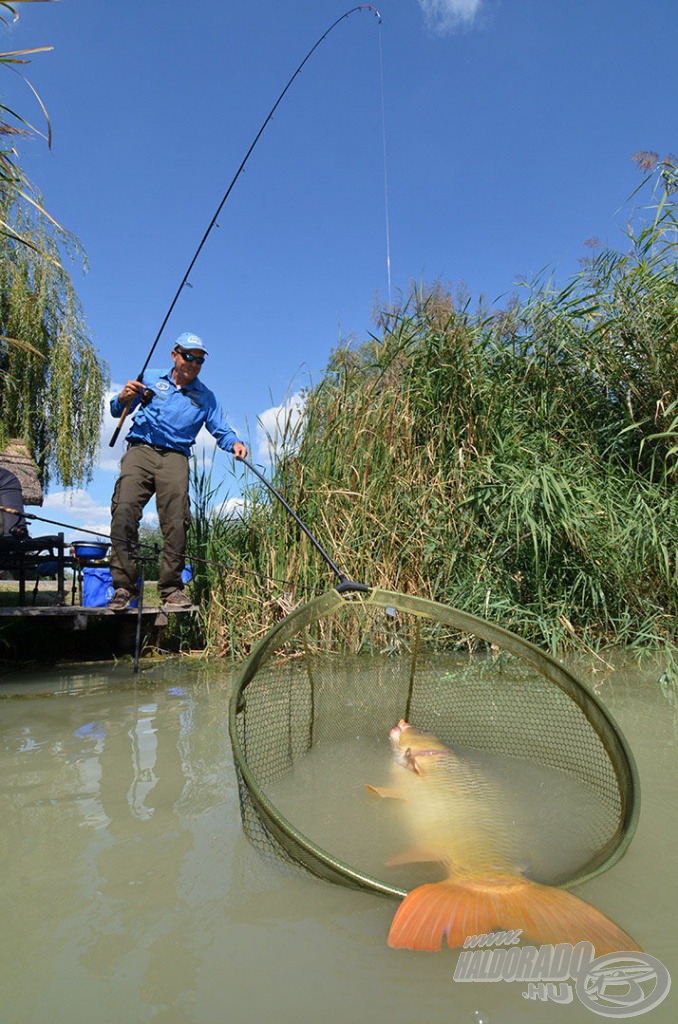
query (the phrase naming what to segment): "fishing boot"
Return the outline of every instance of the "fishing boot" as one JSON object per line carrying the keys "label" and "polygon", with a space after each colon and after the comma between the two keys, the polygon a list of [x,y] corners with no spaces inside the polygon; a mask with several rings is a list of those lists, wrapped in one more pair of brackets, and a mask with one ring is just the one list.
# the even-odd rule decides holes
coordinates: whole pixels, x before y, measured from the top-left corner
{"label": "fishing boot", "polygon": [[178,611],[189,610],[192,606],[192,601],[181,589],[176,589],[169,594],[163,597],[161,602],[163,609]]}
{"label": "fishing boot", "polygon": [[136,595],[133,594],[125,588],[117,588],[107,606],[109,610],[116,612],[125,610],[129,608],[132,601],[135,599]]}

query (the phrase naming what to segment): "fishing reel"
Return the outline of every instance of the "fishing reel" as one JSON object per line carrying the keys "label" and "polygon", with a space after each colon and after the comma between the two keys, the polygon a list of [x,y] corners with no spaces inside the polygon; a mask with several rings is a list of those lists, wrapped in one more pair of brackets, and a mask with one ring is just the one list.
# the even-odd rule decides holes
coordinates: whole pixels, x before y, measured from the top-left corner
{"label": "fishing reel", "polygon": [[154,391],[150,388],[145,388],[141,393],[139,398],[141,406],[145,407],[149,405],[154,397]]}

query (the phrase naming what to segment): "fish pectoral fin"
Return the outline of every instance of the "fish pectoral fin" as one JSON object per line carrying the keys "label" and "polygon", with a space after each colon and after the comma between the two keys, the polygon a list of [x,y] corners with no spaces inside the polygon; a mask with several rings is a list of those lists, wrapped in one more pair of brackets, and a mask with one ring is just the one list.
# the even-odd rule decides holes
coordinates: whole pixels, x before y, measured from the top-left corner
{"label": "fish pectoral fin", "polygon": [[401,800],[405,798],[399,789],[394,788],[373,786],[369,784],[365,784],[368,791],[381,798],[390,799],[397,799]]}
{"label": "fish pectoral fin", "polygon": [[386,866],[394,866],[415,863],[432,862],[443,863],[444,861],[440,853],[434,850],[414,847],[404,850],[400,853],[386,862]]}

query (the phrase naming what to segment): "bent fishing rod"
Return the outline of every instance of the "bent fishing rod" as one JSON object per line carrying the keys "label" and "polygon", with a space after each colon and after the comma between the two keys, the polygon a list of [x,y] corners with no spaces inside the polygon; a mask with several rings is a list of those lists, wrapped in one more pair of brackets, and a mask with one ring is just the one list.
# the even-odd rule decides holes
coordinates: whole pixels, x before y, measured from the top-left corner
{"label": "bent fishing rod", "polygon": [[[261,126],[221,200],[192,258],[166,313],[140,372],[136,380],[141,383],[145,372],[182,291],[187,284],[191,272],[230,194],[259,140],[284,97],[303,68],[315,51],[334,29],[338,25],[355,12],[371,11],[381,27],[382,21],[379,11],[372,5],[366,4],[354,7],[343,14],[328,28],[309,51],[283,89]],[[114,446],[134,400],[134,395],[125,406],[109,443],[110,448]]]}
{"label": "bent fishing rod", "polygon": [[[356,584],[341,571],[294,510],[262,473],[245,458],[235,458],[241,462],[258,478],[283,506],[308,538],[339,580],[339,586],[356,587],[362,588],[363,584]],[[113,544],[129,545],[129,539],[73,525],[9,507],[0,505],[0,513],[5,513],[33,521],[43,522],[109,541]],[[225,563],[206,559],[193,554],[189,555],[185,552],[178,552],[166,544],[163,548],[174,554],[180,554],[182,558],[189,558],[204,565],[222,569],[230,569],[234,568]],[[297,585],[294,581],[277,579],[254,571],[240,568],[238,571],[277,583],[293,586]],[[160,553],[159,545],[137,540],[136,549],[148,548],[153,550],[156,555]]]}
{"label": "bent fishing rod", "polygon": [[267,478],[243,456],[235,456],[236,461],[242,462],[250,471],[254,473],[257,477],[282,505],[308,538],[326,563],[337,577],[339,582],[335,589],[339,592],[352,591],[369,592],[369,586],[353,581],[339,569],[333,560],[284,498]]}
{"label": "bent fishing rod", "polygon": [[[138,552],[142,549],[152,549],[154,557],[160,554],[165,549],[174,554],[179,554],[184,559],[189,558],[193,562],[198,562],[203,565],[224,570],[233,570],[244,575],[249,575],[275,583],[293,587],[300,585],[294,581],[275,578],[259,572],[238,567],[222,562],[206,559],[196,555],[185,552],[178,552],[167,544],[161,547],[157,544],[144,541],[137,541],[135,547]],[[114,537],[113,535],[54,520],[10,507],[0,505],[0,513],[6,513],[29,520],[41,522],[61,527],[79,533],[110,541],[113,545],[118,544],[129,546],[128,538]],[[143,559],[144,555],[138,554],[139,560]],[[301,589],[310,589],[301,584]]]}
{"label": "bent fishing rod", "polygon": [[[242,462],[264,485],[280,503],[297,524],[338,579],[336,588],[339,592],[350,591],[368,592],[369,588],[364,584],[355,582],[337,567],[334,561],[291,506],[269,480],[245,457],[235,456],[236,461]],[[32,520],[36,520],[109,540],[113,543],[129,544],[128,538],[120,538],[68,524],[0,505],[0,512],[5,512]],[[200,563],[224,569],[231,568],[224,563],[212,561],[191,554],[191,559]],[[246,573],[275,582],[293,585],[291,581],[275,579],[253,571],[241,570]],[[137,541],[136,548],[154,547],[158,554],[157,546]],[[165,545],[168,551],[176,553],[171,547]],[[181,552],[181,557],[187,557],[186,552]]]}

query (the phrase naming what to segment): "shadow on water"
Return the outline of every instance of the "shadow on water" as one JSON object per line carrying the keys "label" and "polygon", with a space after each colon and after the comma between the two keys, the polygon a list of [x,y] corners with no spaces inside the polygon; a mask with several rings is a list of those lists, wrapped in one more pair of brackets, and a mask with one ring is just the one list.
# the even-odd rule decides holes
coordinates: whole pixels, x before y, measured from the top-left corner
{"label": "shadow on water", "polygon": [[[227,725],[227,707],[232,677],[229,668],[167,662],[143,672],[136,685],[127,668],[95,668],[4,679],[0,692],[0,819],[3,1022],[217,1022],[240,1019],[306,1022],[373,1021],[471,1024],[562,1020],[567,1024],[596,1020],[577,1000],[563,1008],[526,1002],[521,983],[461,984],[453,981],[456,953],[422,954],[388,950],[385,939],[396,903],[302,877],[261,856],[243,837]],[[672,971],[678,967],[672,856],[678,832],[674,813],[677,775],[678,701],[670,700],[655,671],[631,668],[591,680],[625,731],[639,765],[644,800],[639,830],[625,858],[612,870],[577,890],[627,929]],[[659,1023],[676,1019],[671,996],[647,1018]],[[341,810],[332,827],[342,832]]]}

